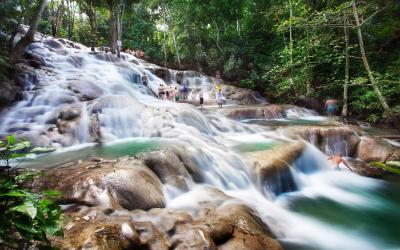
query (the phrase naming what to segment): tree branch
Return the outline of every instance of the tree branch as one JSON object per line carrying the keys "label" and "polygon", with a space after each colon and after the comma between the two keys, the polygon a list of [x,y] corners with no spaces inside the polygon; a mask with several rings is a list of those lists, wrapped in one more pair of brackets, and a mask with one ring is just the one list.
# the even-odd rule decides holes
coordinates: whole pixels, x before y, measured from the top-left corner
{"label": "tree branch", "polygon": [[359,27],[360,25],[360,27],[364,25],[363,24],[367,22],[371,19],[376,15],[384,10],[389,6],[387,4],[386,6],[379,10],[378,10],[370,16],[360,23]]}

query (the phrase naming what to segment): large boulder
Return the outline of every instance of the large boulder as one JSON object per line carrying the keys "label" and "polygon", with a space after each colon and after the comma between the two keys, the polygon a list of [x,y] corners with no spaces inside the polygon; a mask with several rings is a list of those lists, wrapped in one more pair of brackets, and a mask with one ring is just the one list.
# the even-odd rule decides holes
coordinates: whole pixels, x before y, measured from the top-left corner
{"label": "large boulder", "polygon": [[186,181],[190,176],[183,163],[176,155],[172,150],[160,150],[162,151],[148,152],[144,153],[139,156],[143,161],[145,165],[155,173],[164,184],[169,184],[178,188],[182,190],[189,190]]}
{"label": "large boulder", "polygon": [[370,162],[374,161],[385,162],[391,160],[400,160],[400,148],[393,145],[381,139],[366,136],[362,136],[357,148],[355,156],[360,159],[366,162]]}
{"label": "large boulder", "polygon": [[352,170],[359,174],[363,176],[379,178],[380,177],[385,173],[385,170],[371,166],[367,163],[361,160],[352,158],[347,158],[346,161],[350,166]]}
{"label": "large boulder", "polygon": [[65,120],[72,120],[78,118],[81,114],[82,107],[79,105],[64,105],[61,109],[59,116],[60,119]]}
{"label": "large boulder", "polygon": [[217,249],[234,249],[241,250],[250,249],[255,250],[274,249],[283,249],[279,243],[279,242],[274,239],[274,236],[269,228],[255,215],[253,211],[244,205],[236,204],[232,204],[223,206],[217,209],[215,213],[207,213],[204,217],[203,225],[204,231],[208,233],[215,242],[220,243]]}
{"label": "large boulder", "polygon": [[270,149],[261,151],[247,152],[245,155],[252,172],[256,178],[258,186],[262,190],[271,190],[275,195],[285,192],[293,191],[297,189],[296,183],[293,178],[290,169],[291,164],[300,156],[305,148],[305,144],[302,142],[293,142],[291,143],[282,143]]}
{"label": "large boulder", "polygon": [[164,207],[165,203],[163,195],[162,184],[155,174],[143,165],[140,161],[134,159],[126,158],[115,162],[99,162],[87,161],[75,164],[67,164],[51,169],[46,172],[46,176],[38,179],[35,186],[39,188],[45,188],[58,190],[62,192],[64,202],[94,205],[100,205],[104,207],[115,208],[122,208],[130,210],[137,209],[142,209],[147,210],[156,207]]}
{"label": "large boulder", "polygon": [[[124,235],[123,229],[126,231],[130,229],[123,228],[119,225],[114,223],[94,222],[88,222],[84,220],[80,220],[76,222],[69,222],[64,229],[64,235],[63,239],[57,238],[53,238],[53,245],[60,249],[73,249],[114,250],[135,249],[139,246],[137,234],[134,230],[131,229],[132,235]],[[132,237],[133,235],[137,237]]]}
{"label": "large boulder", "polygon": [[97,98],[103,95],[103,90],[95,83],[91,81],[85,80],[74,80],[69,82],[69,89],[70,89],[75,93],[83,100],[92,100]]}
{"label": "large boulder", "polygon": [[158,248],[153,247],[150,249],[221,249],[282,249],[279,243],[275,240],[273,235],[267,225],[262,222],[251,209],[244,205],[236,203],[232,203],[216,207],[209,204],[201,207],[196,218],[187,213],[173,209],[153,209],[147,212],[139,211],[134,211],[132,217],[132,223],[140,235],[141,241],[143,245],[151,243],[154,247],[158,243]]}
{"label": "large boulder", "polygon": [[265,103],[265,99],[264,101],[255,91],[247,89],[237,87],[229,85],[224,85],[223,88],[223,95],[231,102],[241,105],[252,105]]}

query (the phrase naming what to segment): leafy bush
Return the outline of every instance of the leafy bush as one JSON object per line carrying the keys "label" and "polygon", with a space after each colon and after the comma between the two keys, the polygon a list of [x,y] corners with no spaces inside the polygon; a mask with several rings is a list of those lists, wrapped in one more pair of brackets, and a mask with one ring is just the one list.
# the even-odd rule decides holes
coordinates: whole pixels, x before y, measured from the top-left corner
{"label": "leafy bush", "polygon": [[50,247],[50,243],[46,235],[57,235],[61,236],[63,233],[61,226],[61,211],[60,207],[51,200],[60,193],[53,191],[34,192],[27,187],[29,182],[34,180],[40,173],[25,170],[20,172],[14,171],[10,171],[11,166],[16,167],[22,162],[25,157],[29,156],[27,153],[31,143],[24,141],[17,141],[14,136],[7,136],[5,140],[0,142],[0,157],[4,163],[0,170],[0,248],[21,249],[26,249],[30,246],[34,245],[40,248]]}

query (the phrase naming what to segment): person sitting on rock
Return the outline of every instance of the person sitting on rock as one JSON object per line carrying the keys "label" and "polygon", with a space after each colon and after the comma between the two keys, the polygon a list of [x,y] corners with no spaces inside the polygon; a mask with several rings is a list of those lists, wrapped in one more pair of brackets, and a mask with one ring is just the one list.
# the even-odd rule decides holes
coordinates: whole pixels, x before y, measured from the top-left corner
{"label": "person sitting on rock", "polygon": [[340,170],[340,163],[341,163],[345,166],[351,171],[353,171],[346,161],[343,158],[342,154],[338,153],[338,154],[331,155],[328,159],[333,165],[336,168],[334,169]]}

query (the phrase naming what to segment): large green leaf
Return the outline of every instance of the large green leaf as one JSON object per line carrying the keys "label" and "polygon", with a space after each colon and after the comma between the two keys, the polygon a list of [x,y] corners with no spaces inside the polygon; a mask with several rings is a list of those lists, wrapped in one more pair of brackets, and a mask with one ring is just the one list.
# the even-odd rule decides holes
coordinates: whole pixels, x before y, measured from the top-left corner
{"label": "large green leaf", "polygon": [[16,141],[16,137],[13,135],[8,135],[6,138],[6,140],[9,146],[10,145],[14,145]]}
{"label": "large green leaf", "polygon": [[26,201],[21,205],[14,207],[11,208],[12,211],[16,211],[27,215],[31,217],[33,219],[35,218],[37,213],[37,209],[31,201]]}
{"label": "large green leaf", "polygon": [[22,142],[20,142],[14,145],[13,150],[15,151],[25,149],[30,147],[30,143],[26,141]]}
{"label": "large green leaf", "polygon": [[22,192],[17,190],[15,190],[2,194],[0,194],[1,197],[5,196],[12,197],[24,197],[28,196],[26,194]]}

